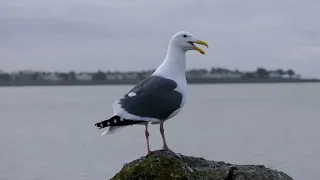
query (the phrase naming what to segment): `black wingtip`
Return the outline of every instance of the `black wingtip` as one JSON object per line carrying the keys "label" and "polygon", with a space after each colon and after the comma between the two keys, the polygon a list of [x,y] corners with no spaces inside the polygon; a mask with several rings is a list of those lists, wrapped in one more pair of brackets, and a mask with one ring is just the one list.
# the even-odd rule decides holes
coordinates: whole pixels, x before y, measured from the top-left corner
{"label": "black wingtip", "polygon": [[104,128],[103,127],[103,123],[99,123],[101,122],[97,123],[94,125],[100,129]]}
{"label": "black wingtip", "polygon": [[142,121],[130,120],[122,119],[118,116],[114,116],[109,119],[96,123],[95,126],[99,128],[100,129],[112,126],[126,126],[136,124],[143,123],[146,121]]}

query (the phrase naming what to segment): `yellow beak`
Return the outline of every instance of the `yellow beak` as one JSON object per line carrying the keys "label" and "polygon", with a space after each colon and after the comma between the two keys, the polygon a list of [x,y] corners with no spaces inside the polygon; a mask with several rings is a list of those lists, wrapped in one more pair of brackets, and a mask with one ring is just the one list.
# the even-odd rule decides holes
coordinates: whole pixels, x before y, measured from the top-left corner
{"label": "yellow beak", "polygon": [[[192,43],[203,45],[207,47],[208,49],[208,44],[206,42],[199,40]],[[202,54],[205,54],[205,52],[200,48],[194,45],[193,44],[193,48],[198,51]]]}

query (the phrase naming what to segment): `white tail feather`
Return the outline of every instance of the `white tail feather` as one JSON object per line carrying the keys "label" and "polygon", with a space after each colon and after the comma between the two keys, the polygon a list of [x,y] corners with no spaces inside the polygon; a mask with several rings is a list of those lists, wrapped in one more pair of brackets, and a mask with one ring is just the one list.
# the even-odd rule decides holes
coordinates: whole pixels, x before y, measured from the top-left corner
{"label": "white tail feather", "polygon": [[115,133],[126,127],[127,126],[111,126],[110,128],[102,133],[101,136],[114,134]]}

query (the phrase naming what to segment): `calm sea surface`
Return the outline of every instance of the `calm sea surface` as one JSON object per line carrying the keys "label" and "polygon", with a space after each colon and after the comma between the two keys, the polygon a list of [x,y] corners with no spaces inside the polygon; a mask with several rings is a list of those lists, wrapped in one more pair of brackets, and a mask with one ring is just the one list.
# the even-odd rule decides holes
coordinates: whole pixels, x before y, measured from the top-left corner
{"label": "calm sea surface", "polygon": [[[180,114],[165,124],[165,129],[169,147],[175,151],[183,154],[207,158],[213,160],[239,164],[262,164],[286,172],[295,179],[302,180],[312,180],[317,179],[320,165],[320,84],[228,84],[224,85],[189,85],[187,102]],[[111,136],[99,136],[104,131],[99,131],[93,126],[96,122],[109,117],[112,113],[110,104],[132,87],[130,86],[80,86],[76,87],[16,87],[0,88],[0,180],[79,180],[108,179],[121,169],[123,164],[144,155],[146,151],[143,126],[127,127],[118,133]],[[162,145],[158,125],[152,125],[150,129],[152,149],[159,149]]]}

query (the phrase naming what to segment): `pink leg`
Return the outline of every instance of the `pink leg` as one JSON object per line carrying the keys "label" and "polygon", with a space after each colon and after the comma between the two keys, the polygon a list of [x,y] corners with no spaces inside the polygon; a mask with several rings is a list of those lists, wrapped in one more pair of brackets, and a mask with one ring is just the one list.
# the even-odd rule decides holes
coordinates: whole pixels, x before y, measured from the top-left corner
{"label": "pink leg", "polygon": [[146,127],[145,130],[145,135],[147,143],[147,156],[151,154],[149,143],[149,133],[147,127],[148,129],[148,124],[146,124],[145,127]]}
{"label": "pink leg", "polygon": [[160,130],[163,141],[163,148],[162,149],[170,152],[174,154],[176,157],[180,158],[182,157],[178,154],[174,152],[170,149],[169,148],[166,142],[166,139],[165,138],[163,124],[164,123],[163,121],[160,125]]}
{"label": "pink leg", "polygon": [[164,133],[163,122],[160,124],[160,130],[163,142],[163,148],[162,149],[164,150],[171,151],[168,147],[166,141]]}

